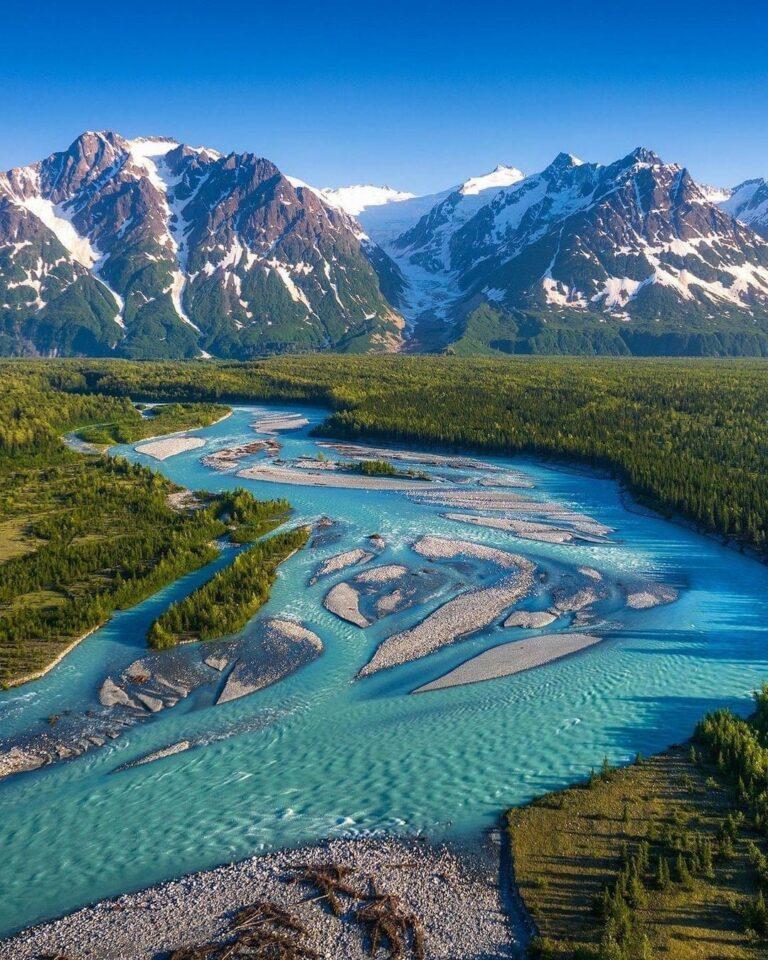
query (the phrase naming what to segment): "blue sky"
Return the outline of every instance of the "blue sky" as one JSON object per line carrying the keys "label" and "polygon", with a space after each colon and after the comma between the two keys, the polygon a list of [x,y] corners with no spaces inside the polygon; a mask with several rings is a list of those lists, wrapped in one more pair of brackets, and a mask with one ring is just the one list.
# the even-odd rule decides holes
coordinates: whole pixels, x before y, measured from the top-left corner
{"label": "blue sky", "polygon": [[5,0],[0,17],[0,168],[26,163],[64,147],[83,129],[115,129],[129,136],[158,133],[225,150],[248,150],[269,157],[285,171],[320,186],[372,181],[421,192],[439,189],[505,162],[535,173],[563,149],[589,160],[610,161],[641,144],[685,165],[702,181],[728,185],[768,172],[768,18],[757,4],[663,3],[546,2],[536,3],[337,2],[243,3],[188,2],[72,3]]}

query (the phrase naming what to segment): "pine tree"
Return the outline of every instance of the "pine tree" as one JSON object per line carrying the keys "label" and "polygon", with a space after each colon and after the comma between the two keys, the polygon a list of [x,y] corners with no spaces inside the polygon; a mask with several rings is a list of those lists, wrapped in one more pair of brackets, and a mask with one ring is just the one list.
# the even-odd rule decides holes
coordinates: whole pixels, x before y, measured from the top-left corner
{"label": "pine tree", "polygon": [[701,875],[707,879],[714,879],[714,871],[712,845],[711,840],[707,837],[703,837],[701,843],[699,853]]}
{"label": "pine tree", "polygon": [[666,856],[660,854],[657,859],[657,864],[655,874],[656,885],[660,890],[664,890],[668,888],[670,884],[670,873],[669,864]]}
{"label": "pine tree", "polygon": [[675,862],[675,880],[685,888],[690,888],[692,885],[692,879],[687,860],[683,854],[679,853]]}

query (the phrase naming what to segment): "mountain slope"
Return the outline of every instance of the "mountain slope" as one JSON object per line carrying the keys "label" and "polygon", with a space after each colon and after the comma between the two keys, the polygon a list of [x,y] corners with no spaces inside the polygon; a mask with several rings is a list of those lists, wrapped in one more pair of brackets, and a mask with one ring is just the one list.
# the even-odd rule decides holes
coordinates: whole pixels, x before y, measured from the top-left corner
{"label": "mountain slope", "polygon": [[381,212],[375,209],[366,212],[358,218],[373,240],[383,247],[392,258],[405,279],[405,287],[401,303],[408,317],[415,318],[427,312],[441,313],[442,305],[455,297],[459,274],[454,258],[454,237],[460,234],[461,228],[470,221],[501,192],[525,178],[518,169],[499,164],[491,174],[469,179],[455,188],[430,196],[400,203]]}
{"label": "mountain slope", "polygon": [[397,348],[402,320],[382,296],[377,277],[361,245],[358,226],[347,214],[326,204],[310,189],[295,185],[269,161],[252,154],[223,154],[158,138],[125,139],[117,134],[86,132],[66,151],[0,177],[0,348],[3,352],[117,354],[135,357],[250,356],[283,350],[320,349],[360,350]]}
{"label": "mountain slope", "polygon": [[227,155],[161,138],[126,139],[113,132],[86,132],[67,149],[29,166],[0,174],[0,353],[184,358],[206,356],[242,359],[285,351],[453,350],[461,353],[516,352],[696,354],[768,354],[768,181],[753,179],[728,192],[697,184],[686,170],[642,148],[609,165],[586,163],[562,153],[542,172],[529,176],[508,165],[436,194],[420,198],[385,187],[358,186],[322,191],[284,174],[269,160],[248,153]]}
{"label": "mountain slope", "polygon": [[732,216],[747,224],[764,237],[768,238],[768,181],[764,178],[759,178],[746,181],[733,189],[727,198],[721,203],[721,207]]}
{"label": "mountain slope", "polygon": [[451,343],[458,352],[768,353],[768,242],[717,205],[711,192],[697,185],[686,170],[641,148],[609,166],[585,163],[561,153],[543,172],[479,194],[475,207],[462,211],[461,191],[453,191],[434,205],[419,221],[393,240],[371,234],[380,241],[410,284],[401,303],[421,345],[435,349]]}

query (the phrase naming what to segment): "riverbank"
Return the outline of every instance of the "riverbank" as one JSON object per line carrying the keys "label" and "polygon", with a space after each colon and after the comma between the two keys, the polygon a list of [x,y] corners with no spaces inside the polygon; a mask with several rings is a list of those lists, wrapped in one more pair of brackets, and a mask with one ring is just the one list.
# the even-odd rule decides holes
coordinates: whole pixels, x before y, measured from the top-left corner
{"label": "riverbank", "polygon": [[[594,906],[602,901],[603,891],[621,889],[620,876],[628,870],[635,876],[626,892],[625,926],[612,928],[628,951],[621,956],[655,956],[686,960],[754,960],[765,955],[765,940],[747,927],[745,909],[755,898],[759,886],[753,851],[755,841],[764,850],[764,842],[734,806],[733,782],[701,750],[686,743],[617,770],[606,765],[587,782],[541,796],[530,804],[508,811],[507,820],[515,883],[537,927],[539,956],[567,958],[580,950],[591,957],[608,935],[608,917]],[[647,939],[645,952],[631,952],[631,944],[638,948]]]}
{"label": "riverbank", "polygon": [[[515,956],[513,928],[507,917],[498,882],[498,865],[489,851],[473,858],[419,839],[363,839],[335,840],[252,858],[88,906],[60,919],[27,930],[0,944],[0,960],[37,960],[41,954],[65,955],[75,960],[150,960],[180,947],[225,940],[232,936],[232,914],[257,902],[273,904],[290,913],[306,929],[305,944],[327,960],[361,960],[370,956],[370,927],[356,913],[385,894],[398,899],[381,904],[396,908],[404,922],[404,959],[418,956],[412,941],[415,929],[422,931],[425,960],[475,960]],[[324,898],[319,884],[311,881],[312,869],[340,879],[330,884],[331,896]],[[338,916],[330,907],[337,897]]]}
{"label": "riverbank", "polygon": [[229,418],[232,414],[232,409],[227,409],[224,414],[211,422],[197,427],[191,427],[182,432],[170,432],[154,434],[137,441],[134,449],[138,452],[157,460],[162,461],[183,452],[204,446],[206,442],[203,438],[189,436],[189,431],[209,428]]}
{"label": "riverbank", "polygon": [[[73,639],[71,643],[67,646],[49,663],[40,669],[19,677],[12,678],[3,685],[7,690],[41,678],[47,674],[53,669],[71,652],[83,641],[102,627],[105,623],[99,623],[89,629],[79,636]],[[0,778],[3,775],[0,766]]]}

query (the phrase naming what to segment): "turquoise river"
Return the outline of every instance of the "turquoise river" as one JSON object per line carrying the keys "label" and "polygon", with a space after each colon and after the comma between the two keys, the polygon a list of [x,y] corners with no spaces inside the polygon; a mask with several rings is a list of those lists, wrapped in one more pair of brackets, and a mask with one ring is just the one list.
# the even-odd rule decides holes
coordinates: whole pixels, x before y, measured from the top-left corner
{"label": "turquoise river", "polygon": [[[322,638],[326,650],[317,660],[266,690],[215,707],[210,693],[202,690],[87,755],[0,781],[0,935],[98,899],[281,846],[380,830],[419,831],[458,842],[470,841],[498,822],[503,809],[584,776],[606,756],[617,763],[686,738],[703,712],[722,705],[747,713],[752,689],[768,676],[768,568],[714,541],[634,507],[612,481],[581,471],[522,459],[482,458],[496,476],[518,470],[535,484],[533,495],[586,514],[616,531],[604,542],[554,544],[520,539],[507,532],[446,519],[444,505],[418,502],[403,491],[326,488],[257,482],[203,466],[202,454],[255,440],[253,421],[267,408],[237,407],[230,418],[196,433],[207,445],[157,462],[126,446],[112,452],[148,464],[187,488],[216,490],[242,485],[259,497],[285,496],[294,504],[293,522],[328,516],[340,522],[337,541],[305,549],[282,566],[270,600],[254,620],[277,614],[301,620]],[[416,622],[446,599],[445,594],[362,629],[337,618],[321,606],[329,585],[354,575],[349,570],[310,586],[309,581],[322,559],[363,544],[376,531],[387,541],[381,561],[422,562],[409,549],[426,532],[522,552],[545,571],[588,565],[612,581],[653,581],[675,587],[681,596],[670,605],[613,611],[600,624],[601,643],[566,659],[507,678],[413,696],[410,691],[487,648],[531,633],[495,625],[421,660],[355,681],[355,675],[384,637]],[[232,558],[228,548],[214,564],[174,584],[133,609],[119,613],[41,680],[0,694],[0,739],[40,727],[49,715],[89,707],[104,677],[142,656],[151,620]],[[309,425],[279,434],[286,460],[319,452],[309,432],[325,412],[289,405],[271,409],[307,416]],[[201,744],[189,751],[119,773],[120,765],[185,738]],[[490,475],[482,465],[453,472],[471,486]]]}

